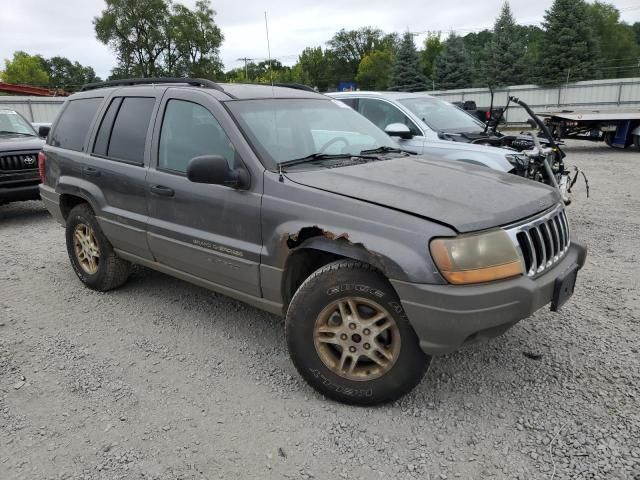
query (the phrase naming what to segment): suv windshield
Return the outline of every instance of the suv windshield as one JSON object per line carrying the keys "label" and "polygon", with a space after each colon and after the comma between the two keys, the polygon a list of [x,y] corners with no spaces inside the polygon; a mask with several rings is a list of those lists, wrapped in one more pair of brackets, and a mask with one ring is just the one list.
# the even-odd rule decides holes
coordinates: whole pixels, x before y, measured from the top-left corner
{"label": "suv windshield", "polygon": [[484,125],[480,122],[463,111],[449,103],[444,101],[429,97],[417,97],[398,100],[398,101],[416,115],[428,126],[434,131],[453,132],[459,133],[468,132],[475,132],[484,130]]}
{"label": "suv windshield", "polygon": [[226,104],[238,122],[241,128],[258,153],[267,168],[276,169],[278,164],[313,156],[325,155],[359,155],[362,151],[378,149],[382,147],[398,148],[391,138],[366,119],[344,104],[335,100],[319,99],[264,99],[254,100],[231,101]]}
{"label": "suv windshield", "polygon": [[14,111],[10,110],[0,110],[0,135],[15,134],[33,136],[37,136],[35,131],[33,128],[21,115]]}

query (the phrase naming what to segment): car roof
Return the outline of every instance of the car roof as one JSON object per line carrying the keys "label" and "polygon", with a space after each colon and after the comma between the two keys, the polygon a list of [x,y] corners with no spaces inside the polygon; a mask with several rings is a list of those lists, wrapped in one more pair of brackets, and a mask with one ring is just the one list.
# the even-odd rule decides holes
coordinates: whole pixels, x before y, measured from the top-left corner
{"label": "car roof", "polygon": [[[230,100],[264,99],[275,98],[302,99],[306,98],[317,99],[327,99],[327,97],[314,91],[309,87],[298,84],[280,84],[276,85],[262,84],[220,83],[209,82],[209,85],[199,86],[187,84],[176,79],[176,81],[157,83],[150,81],[146,83],[142,82],[134,84],[115,84],[107,82],[90,85],[79,92],[73,95],[71,99],[91,97],[101,94],[107,95],[117,90],[126,89],[126,95],[130,95],[137,90],[153,90],[173,88],[190,89],[197,89],[202,92],[211,94],[221,101]],[[226,95],[228,99],[220,98],[221,95]]]}
{"label": "car roof", "polygon": [[390,100],[399,100],[411,98],[427,97],[428,98],[436,98],[425,92],[399,92],[377,91],[352,91],[350,92],[341,92],[329,93],[330,96],[351,97],[349,96],[360,97],[368,97],[366,96],[375,97],[386,98]]}

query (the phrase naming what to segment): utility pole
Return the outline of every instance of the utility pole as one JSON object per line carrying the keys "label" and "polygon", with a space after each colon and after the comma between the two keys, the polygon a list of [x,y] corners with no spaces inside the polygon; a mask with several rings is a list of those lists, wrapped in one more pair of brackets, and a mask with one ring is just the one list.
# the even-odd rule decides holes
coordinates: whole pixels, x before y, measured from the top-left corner
{"label": "utility pole", "polygon": [[244,61],[245,69],[245,80],[248,81],[249,81],[248,76],[248,61],[253,61],[256,59],[244,57],[242,58],[238,58],[237,61]]}

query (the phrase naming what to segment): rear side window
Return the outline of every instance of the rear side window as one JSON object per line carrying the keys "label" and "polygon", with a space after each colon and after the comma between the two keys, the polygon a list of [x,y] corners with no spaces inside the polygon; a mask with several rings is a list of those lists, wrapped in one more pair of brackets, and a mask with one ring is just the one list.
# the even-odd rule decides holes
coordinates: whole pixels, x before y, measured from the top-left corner
{"label": "rear side window", "polygon": [[51,145],[79,152],[83,151],[86,138],[90,127],[103,98],[87,98],[70,101],[64,111],[51,135],[50,140]]}
{"label": "rear side window", "polygon": [[[145,145],[152,112],[155,104],[155,98],[143,97],[124,97],[119,107],[108,142],[107,155],[108,157],[138,164],[143,164]],[[110,114],[112,104],[105,115]]]}

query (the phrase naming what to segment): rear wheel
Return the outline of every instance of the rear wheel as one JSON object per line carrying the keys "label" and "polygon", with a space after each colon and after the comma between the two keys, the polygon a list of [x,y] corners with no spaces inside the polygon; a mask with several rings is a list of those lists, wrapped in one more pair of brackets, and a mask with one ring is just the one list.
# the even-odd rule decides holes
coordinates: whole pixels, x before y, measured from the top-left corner
{"label": "rear wheel", "polygon": [[380,404],[397,399],[411,390],[420,382],[432,359],[421,351],[416,334],[409,323],[395,291],[384,277],[371,266],[351,260],[340,260],[318,270],[307,279],[295,294],[288,309],[286,320],[286,333],[289,350],[293,363],[306,381],[319,392],[331,398],[346,403],[364,405]]}
{"label": "rear wheel", "polygon": [[100,291],[107,291],[121,286],[128,278],[130,271],[130,263],[116,256],[112,246],[103,233],[98,222],[88,204],[84,203],[73,208],[69,214],[66,227],[66,239],[68,255],[75,272],[80,280],[89,288]]}
{"label": "rear wheel", "polygon": [[637,149],[640,149],[640,135],[635,135],[633,136],[634,140],[634,144]]}

